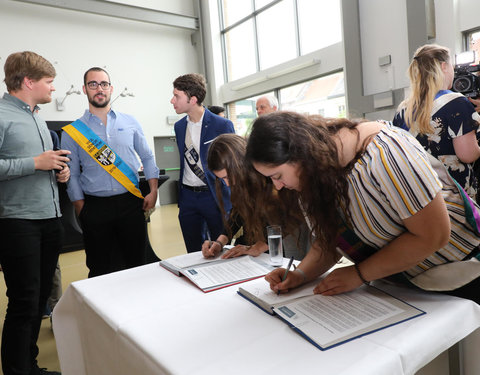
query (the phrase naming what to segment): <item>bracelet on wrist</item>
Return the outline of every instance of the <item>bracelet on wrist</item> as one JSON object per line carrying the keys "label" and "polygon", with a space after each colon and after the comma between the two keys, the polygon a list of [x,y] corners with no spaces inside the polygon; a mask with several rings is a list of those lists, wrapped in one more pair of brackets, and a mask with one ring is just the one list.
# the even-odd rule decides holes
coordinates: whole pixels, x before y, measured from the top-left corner
{"label": "bracelet on wrist", "polygon": [[219,244],[222,251],[224,246],[220,241],[216,240],[214,241],[212,241]]}
{"label": "bracelet on wrist", "polygon": [[359,268],[359,266],[358,264],[354,264],[354,267],[357,273],[357,274],[363,283],[363,284],[368,285],[370,285],[370,281],[369,283],[363,276]]}

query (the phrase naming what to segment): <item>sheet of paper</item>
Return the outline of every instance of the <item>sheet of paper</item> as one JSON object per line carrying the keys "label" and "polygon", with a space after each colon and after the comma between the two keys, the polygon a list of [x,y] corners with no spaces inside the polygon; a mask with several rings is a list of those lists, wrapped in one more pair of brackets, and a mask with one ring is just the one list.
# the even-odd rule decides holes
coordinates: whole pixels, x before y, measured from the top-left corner
{"label": "sheet of paper", "polygon": [[212,258],[205,258],[201,251],[185,254],[173,257],[166,259],[167,262],[174,266],[178,268],[184,268],[189,267],[195,265],[207,263],[219,260],[220,259],[220,255],[216,257]]}
{"label": "sheet of paper", "polygon": [[254,296],[262,300],[271,305],[275,305],[283,303],[291,300],[295,298],[311,295],[313,295],[313,290],[315,286],[321,280],[315,280],[315,282],[308,283],[299,287],[294,289],[288,293],[283,293],[279,295],[272,291],[268,282],[263,278],[261,279],[253,280],[243,285],[239,288],[247,291]]}
{"label": "sheet of paper", "polygon": [[370,289],[358,289],[352,292],[333,296],[326,296],[316,295],[276,307],[274,311],[321,346],[327,346],[333,343],[364,334],[405,319],[410,316],[402,317],[406,310],[411,309],[415,310],[412,316],[421,312],[386,294],[372,295]]}
{"label": "sheet of paper", "polygon": [[197,284],[200,288],[205,289],[231,283],[264,275],[269,272],[271,269],[253,260],[250,256],[245,256],[247,257],[233,258],[231,261],[227,260],[209,265],[204,265],[186,268],[181,272]]}

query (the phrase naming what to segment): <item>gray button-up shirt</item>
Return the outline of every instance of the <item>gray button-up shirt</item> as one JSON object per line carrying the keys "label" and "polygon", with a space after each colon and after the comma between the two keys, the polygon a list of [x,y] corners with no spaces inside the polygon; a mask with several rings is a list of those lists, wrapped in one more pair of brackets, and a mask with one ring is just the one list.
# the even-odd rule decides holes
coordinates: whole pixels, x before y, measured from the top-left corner
{"label": "gray button-up shirt", "polygon": [[60,211],[56,178],[54,171],[35,170],[33,158],[48,150],[52,150],[53,145],[51,137],[45,121],[40,118],[27,104],[15,97],[5,93],[0,102],[0,218],[35,219],[47,219],[61,216]]}

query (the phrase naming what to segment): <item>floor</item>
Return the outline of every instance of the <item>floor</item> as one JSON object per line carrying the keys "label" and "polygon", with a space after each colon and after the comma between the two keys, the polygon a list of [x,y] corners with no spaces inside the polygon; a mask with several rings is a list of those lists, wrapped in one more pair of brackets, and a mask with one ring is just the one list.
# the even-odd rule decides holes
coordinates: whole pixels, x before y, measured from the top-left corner
{"label": "floor", "polygon": [[[149,238],[152,246],[158,257],[162,259],[181,254],[186,252],[177,216],[178,214],[178,208],[176,204],[158,206],[152,215],[149,225]],[[88,270],[85,265],[85,254],[83,250],[61,254],[59,260],[61,269],[63,290],[65,290],[71,282],[84,279],[87,277]],[[44,319],[42,325],[38,342],[40,352],[38,358],[39,367],[45,367],[51,370],[61,371],[57,355],[54,337],[49,319]],[[0,277],[0,331],[3,327],[3,323],[7,302],[5,293],[6,289],[3,277]],[[0,374],[3,374],[0,367]]]}

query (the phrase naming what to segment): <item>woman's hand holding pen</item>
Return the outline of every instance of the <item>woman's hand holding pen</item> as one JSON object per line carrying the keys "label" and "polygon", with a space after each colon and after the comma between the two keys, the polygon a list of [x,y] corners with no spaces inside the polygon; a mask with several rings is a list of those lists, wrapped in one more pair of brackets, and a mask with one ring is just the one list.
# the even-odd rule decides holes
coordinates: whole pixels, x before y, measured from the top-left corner
{"label": "woman's hand holding pen", "polygon": [[202,246],[202,253],[205,258],[211,258],[216,256],[220,253],[222,249],[220,244],[216,241],[205,240]]}
{"label": "woman's hand holding pen", "polygon": [[284,281],[282,279],[285,273],[285,268],[278,268],[269,273],[265,276],[265,280],[270,283],[270,287],[273,292],[277,293],[287,293],[289,290],[299,286],[304,283],[305,279],[302,273],[293,271],[289,271]]}

